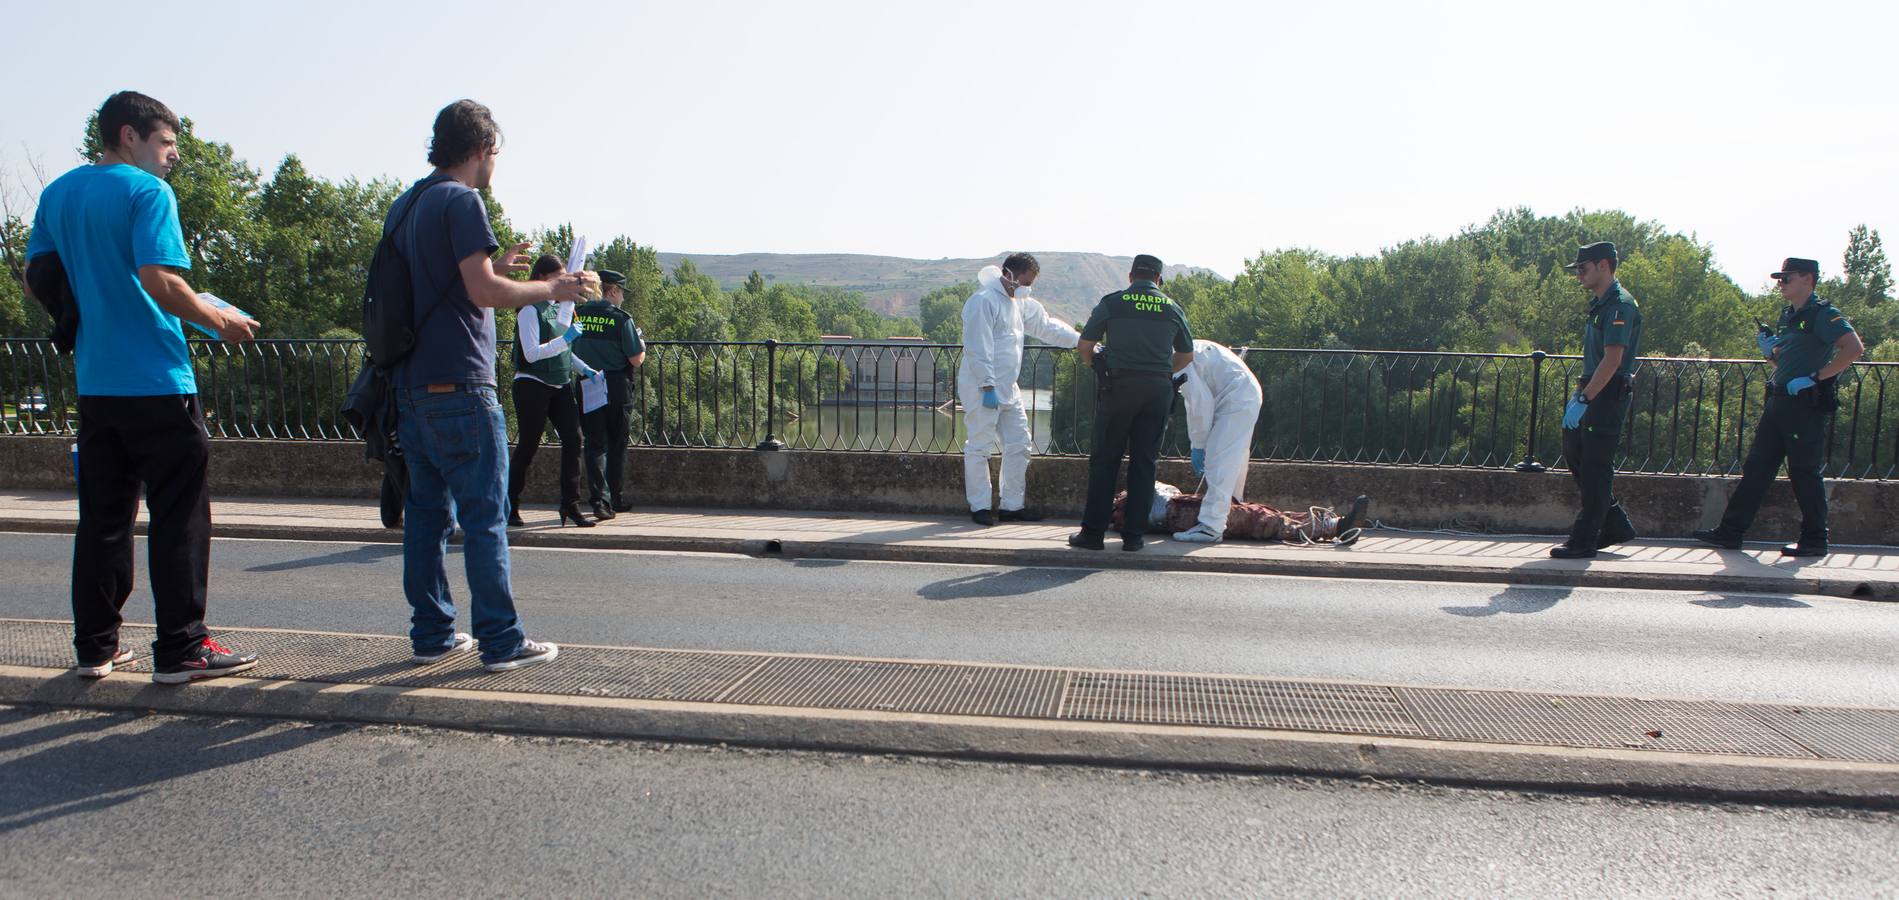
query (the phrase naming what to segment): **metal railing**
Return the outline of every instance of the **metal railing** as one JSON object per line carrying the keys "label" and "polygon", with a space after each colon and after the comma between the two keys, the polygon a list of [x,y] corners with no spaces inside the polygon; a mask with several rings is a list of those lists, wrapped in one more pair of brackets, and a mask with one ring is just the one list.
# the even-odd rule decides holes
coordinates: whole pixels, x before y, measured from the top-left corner
{"label": "metal railing", "polygon": [[[1248,351],[1246,362],[1262,383],[1264,402],[1252,443],[1255,459],[1411,466],[1540,468],[1563,466],[1559,417],[1581,364],[1574,356],[1266,348]],[[917,342],[653,342],[631,389],[633,440],[651,446],[941,453],[959,452],[965,434],[955,382],[961,347]],[[346,442],[359,438],[338,410],[364,358],[361,341],[274,340],[245,345],[190,341],[209,432],[213,437]],[[1642,359],[1623,441],[1622,471],[1689,474],[1738,473],[1758,416],[1770,367],[1759,360]],[[1899,363],[1859,363],[1842,379],[1839,411],[1829,418],[1827,473],[1836,478],[1899,478]],[[72,434],[78,421],[72,361],[43,340],[0,340],[0,434]],[[1025,348],[1021,385],[1037,452],[1080,456],[1088,451],[1095,407],[1093,379],[1070,350],[1039,346]],[[1184,417],[1176,409],[1162,452],[1182,456],[1189,446]],[[501,391],[512,383],[511,347],[504,341],[497,354]]]}

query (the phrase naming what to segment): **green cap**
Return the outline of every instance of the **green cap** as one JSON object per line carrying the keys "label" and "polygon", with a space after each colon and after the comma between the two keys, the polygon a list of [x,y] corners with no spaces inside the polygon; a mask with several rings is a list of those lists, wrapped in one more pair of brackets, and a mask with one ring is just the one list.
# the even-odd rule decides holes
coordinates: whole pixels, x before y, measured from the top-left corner
{"label": "green cap", "polygon": [[1579,248],[1574,262],[1564,265],[1564,269],[1573,272],[1579,268],[1583,263],[1600,260],[1609,260],[1613,261],[1618,259],[1617,247],[1612,242],[1602,241],[1588,244]]}
{"label": "green cap", "polygon": [[1817,260],[1802,258],[1790,258],[1785,258],[1780,271],[1772,273],[1770,277],[1778,279],[1790,274],[1801,273],[1814,275],[1817,279],[1819,272],[1819,264]]}
{"label": "green cap", "polygon": [[613,285],[625,287],[627,280],[625,275],[617,271],[605,269],[597,270],[597,272],[603,285]]}

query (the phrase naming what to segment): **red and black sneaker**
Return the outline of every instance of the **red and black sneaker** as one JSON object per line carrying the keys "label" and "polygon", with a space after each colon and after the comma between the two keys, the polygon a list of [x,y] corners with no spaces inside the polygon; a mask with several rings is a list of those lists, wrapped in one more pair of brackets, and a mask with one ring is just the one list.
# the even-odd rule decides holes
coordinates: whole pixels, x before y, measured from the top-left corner
{"label": "red and black sneaker", "polygon": [[238,654],[220,645],[214,640],[207,637],[199,646],[190,651],[181,662],[155,667],[152,678],[155,683],[180,684],[193,681],[224,676],[247,670],[257,665],[256,654]]}

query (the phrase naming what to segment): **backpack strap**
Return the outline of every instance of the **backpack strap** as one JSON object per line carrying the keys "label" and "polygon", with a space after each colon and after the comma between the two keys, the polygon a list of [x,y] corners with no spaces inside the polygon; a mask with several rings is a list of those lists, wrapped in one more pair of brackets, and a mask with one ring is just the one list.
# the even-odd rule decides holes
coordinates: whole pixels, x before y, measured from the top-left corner
{"label": "backpack strap", "polygon": [[[436,177],[432,176],[419,184],[414,196],[404,209],[391,231],[392,235],[398,233],[429,188],[454,180],[447,176]],[[435,303],[414,323],[414,330],[418,336],[423,326],[438,308],[444,305],[448,287],[443,287],[438,294]],[[396,244],[397,252],[400,253],[399,244]],[[446,223],[446,209],[443,216]]]}

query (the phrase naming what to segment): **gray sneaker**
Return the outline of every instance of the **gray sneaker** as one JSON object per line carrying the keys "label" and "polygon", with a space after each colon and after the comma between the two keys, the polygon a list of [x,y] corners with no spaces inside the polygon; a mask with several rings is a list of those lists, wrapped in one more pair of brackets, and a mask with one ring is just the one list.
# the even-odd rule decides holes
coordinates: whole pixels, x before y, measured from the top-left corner
{"label": "gray sneaker", "polygon": [[430,653],[415,653],[412,657],[412,662],[417,665],[428,665],[439,661],[452,654],[470,651],[477,648],[478,644],[470,634],[458,632],[452,635],[452,646]]}
{"label": "gray sneaker", "polygon": [[96,679],[105,677],[113,672],[115,667],[127,665],[137,659],[136,654],[130,651],[117,650],[111,659],[96,665],[90,665],[82,664],[75,667],[74,671],[79,677]]}
{"label": "gray sneaker", "polygon": [[514,654],[501,660],[484,664],[489,672],[507,671],[553,660],[557,657],[559,650],[558,646],[550,642],[538,642],[531,640],[524,640]]}

